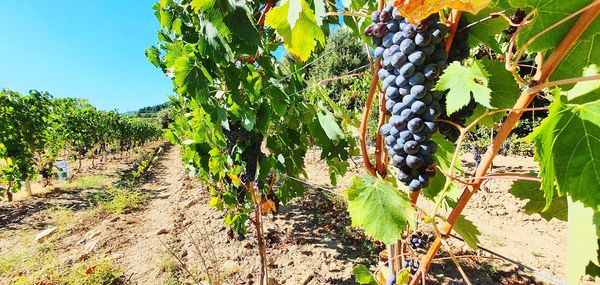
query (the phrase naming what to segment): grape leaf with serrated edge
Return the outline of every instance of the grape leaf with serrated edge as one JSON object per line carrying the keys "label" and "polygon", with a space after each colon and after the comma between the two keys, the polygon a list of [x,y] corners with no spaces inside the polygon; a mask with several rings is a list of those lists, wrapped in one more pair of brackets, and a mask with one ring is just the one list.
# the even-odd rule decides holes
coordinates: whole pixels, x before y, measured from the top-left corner
{"label": "grape leaf with serrated edge", "polygon": [[536,213],[543,217],[545,220],[549,221],[554,218],[564,221],[567,221],[567,213],[568,208],[566,196],[558,197],[555,193],[553,199],[546,210],[545,208],[546,204],[546,200],[544,197],[544,192],[540,189],[541,185],[540,182],[519,180],[514,182],[511,187],[511,194],[517,198],[523,200],[528,200],[523,208],[526,214],[531,215]]}
{"label": "grape leaf with serrated edge", "polygon": [[380,240],[387,244],[395,242],[405,229],[407,225],[414,229],[416,213],[406,193],[398,191],[391,183],[382,179],[364,175],[362,178],[354,177],[352,185],[349,189],[344,192],[348,195],[348,211],[352,220],[352,225],[362,227],[367,235],[371,236],[374,240]]}
{"label": "grape leaf with serrated edge", "polygon": [[479,237],[481,233],[477,228],[472,221],[467,220],[462,214],[457,221],[453,228],[463,239],[468,246],[475,250],[476,250],[479,242]]}
{"label": "grape leaf with serrated edge", "polygon": [[598,235],[596,227],[597,222],[597,216],[593,209],[585,207],[581,202],[573,202],[569,196],[568,203],[568,225],[569,229],[568,234],[567,250],[568,254],[567,261],[567,278],[569,284],[578,284],[581,277],[586,273],[586,267],[590,261],[598,266],[598,258],[597,254],[598,248]]}
{"label": "grape leaf with serrated edge", "polygon": [[587,206],[595,208],[600,204],[600,197],[597,192],[600,181],[600,138],[597,137],[600,132],[600,100],[579,104],[570,103],[565,96],[559,94],[550,106],[548,117],[525,139],[535,142],[536,150],[535,158],[540,162],[542,183],[547,203],[552,201],[554,195],[555,180],[561,193],[568,193],[576,200],[581,201]]}
{"label": "grape leaf with serrated edge", "polygon": [[468,104],[473,96],[474,100],[485,107],[493,108],[490,104],[490,97],[491,91],[488,85],[490,76],[480,61],[475,61],[471,66],[464,66],[457,62],[451,63],[446,69],[433,90],[442,91],[449,89],[446,99],[447,114],[450,115]]}

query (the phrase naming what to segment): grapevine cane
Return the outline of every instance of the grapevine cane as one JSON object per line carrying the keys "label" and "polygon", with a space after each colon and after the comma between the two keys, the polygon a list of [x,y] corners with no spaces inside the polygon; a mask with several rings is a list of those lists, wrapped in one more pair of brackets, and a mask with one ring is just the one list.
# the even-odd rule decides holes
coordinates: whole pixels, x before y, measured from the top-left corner
{"label": "grapevine cane", "polygon": [[360,134],[359,141],[360,139],[361,152],[365,166],[367,170],[372,176],[376,176],[376,172],[371,162],[367,151],[366,142],[366,137],[367,123],[371,105],[373,100],[374,95],[377,88],[378,82],[377,72],[380,67],[380,59],[376,59],[375,65],[373,73],[373,77],[370,88],[365,105],[365,109],[363,112],[360,128]]}
{"label": "grapevine cane", "polygon": [[257,24],[257,25],[262,27],[264,24],[264,20],[265,22],[267,12],[273,7],[276,2],[276,0],[272,0],[267,3],[259,20]]}
{"label": "grapevine cane", "polygon": [[[600,6],[596,6],[584,12],[570,30],[547,60],[540,70],[541,74],[539,82],[545,81],[552,73],[558,64],[572,47],[576,41],[587,28],[600,12]],[[523,111],[510,111],[506,119],[499,129],[490,147],[483,156],[482,161],[476,172],[476,176],[484,176],[503,142],[512,130],[523,113]],[[448,236],[466,205],[472,196],[478,189],[483,180],[477,179],[472,185],[466,186],[456,205],[448,217],[447,221],[441,230],[443,236]],[[416,285],[420,278],[426,271],[429,267],[434,257],[441,246],[441,238],[437,237],[433,243],[424,259],[420,264],[420,267],[410,283],[412,285]],[[512,109],[521,109],[526,108],[535,97],[526,90],[524,90]]]}
{"label": "grapevine cane", "polygon": [[447,39],[446,40],[446,44],[445,48],[446,52],[449,52],[453,41],[454,36],[457,30],[461,14],[461,10],[453,9],[448,19],[448,23],[449,27],[448,31],[449,35]]}

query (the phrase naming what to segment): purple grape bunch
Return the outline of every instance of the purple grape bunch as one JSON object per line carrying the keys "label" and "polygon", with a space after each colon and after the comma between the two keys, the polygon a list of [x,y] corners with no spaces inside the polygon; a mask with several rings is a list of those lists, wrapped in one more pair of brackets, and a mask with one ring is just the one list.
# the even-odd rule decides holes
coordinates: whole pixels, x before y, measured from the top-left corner
{"label": "purple grape bunch", "polygon": [[[458,27],[453,39],[450,49],[448,62],[461,61],[469,57],[470,52],[470,48],[468,44],[468,28],[465,28],[468,24],[467,20],[462,16],[459,21]],[[460,125],[465,125],[467,119],[473,114],[477,104],[472,97],[469,103],[456,112],[450,115],[443,113],[438,118],[454,122]],[[439,131],[449,142],[455,142],[460,135],[460,131],[452,125],[445,123],[439,123]],[[441,103],[443,110],[446,108],[446,99],[444,95]]]}
{"label": "purple grape bunch", "polygon": [[419,263],[418,259],[411,259],[403,262],[403,268],[408,268],[411,275],[413,275],[417,273],[419,267]]}
{"label": "purple grape bunch", "polygon": [[389,121],[379,129],[384,138],[394,166],[398,168],[398,178],[412,191],[417,191],[428,186],[429,179],[434,173],[434,154],[437,150],[437,146],[430,138],[438,129],[437,123],[433,121],[440,116],[442,109],[440,103],[444,92],[430,92],[443,69],[447,67],[448,56],[444,49],[444,39],[447,33],[447,27],[439,21],[437,14],[430,17],[415,25],[405,20],[392,5],[388,4],[382,11],[372,13],[373,24],[366,28],[365,34],[372,37],[372,42],[375,46],[375,57],[381,59],[382,68],[377,72],[385,91],[386,108],[391,114]]}

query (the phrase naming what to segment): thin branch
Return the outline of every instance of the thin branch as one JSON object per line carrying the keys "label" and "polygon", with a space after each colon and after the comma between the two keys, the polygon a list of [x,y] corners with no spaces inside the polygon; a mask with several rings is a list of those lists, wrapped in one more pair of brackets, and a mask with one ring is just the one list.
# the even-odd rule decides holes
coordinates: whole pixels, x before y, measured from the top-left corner
{"label": "thin branch", "polygon": [[327,12],[326,15],[329,16],[343,16],[360,17],[366,18],[370,17],[369,15],[361,13],[357,13],[345,11],[341,11],[343,12]]}
{"label": "thin branch", "polygon": [[516,23],[512,21],[509,17],[505,15],[503,11],[502,12],[492,13],[490,14],[491,18],[494,18],[499,16],[506,20],[510,26],[514,27],[518,27],[521,23]]}
{"label": "thin branch", "polygon": [[529,95],[534,94],[544,89],[556,86],[575,83],[580,82],[589,81],[600,80],[600,75],[596,75],[592,76],[588,76],[573,78],[564,79],[555,81],[548,82],[534,86],[534,87],[527,89]]}
{"label": "thin branch", "polygon": [[266,15],[271,8],[272,8],[276,1],[274,0],[272,0],[267,3],[257,24],[257,25],[262,27],[264,24],[265,18],[266,20]]}
{"label": "thin branch", "polygon": [[445,240],[442,240],[442,243],[448,253],[450,254],[451,258],[455,264],[465,282],[466,282],[467,285],[472,285],[470,281],[462,268],[462,267],[458,261],[452,250]]}
{"label": "thin branch", "polygon": [[449,52],[453,41],[454,36],[456,33],[458,26],[461,14],[461,11],[457,9],[452,9],[452,10],[448,19],[447,25],[448,27],[448,36],[446,39],[446,44],[445,48],[446,52]]}
{"label": "thin branch", "polygon": [[514,174],[507,173],[503,174],[497,174],[482,176],[478,176],[470,178],[470,179],[475,180],[485,180],[496,179],[517,180],[521,180],[537,182],[541,182],[543,180],[542,179],[538,177],[534,177],[526,175],[520,174]]}
{"label": "thin branch", "polygon": [[445,123],[451,125],[459,130],[459,131],[463,129],[464,127],[452,121],[443,119],[435,119],[434,122],[440,122]]}
{"label": "thin branch", "polygon": [[[380,67],[380,60],[378,59],[375,64],[375,68],[373,71],[373,78],[370,87],[362,117],[360,128],[359,130],[360,134],[359,141],[360,139],[360,145],[361,153],[365,166],[367,170],[372,176],[376,176],[376,172],[370,160],[366,145],[366,134],[370,110],[374,95],[378,85],[378,79],[377,72]],[[379,133],[379,130],[376,131]]]}
{"label": "thin branch", "polygon": [[386,100],[383,92],[379,92],[380,97],[379,104],[380,107],[379,112],[379,118],[377,130],[378,130],[376,140],[375,156],[377,171],[384,179],[387,175],[387,168],[386,161],[384,156],[385,152],[383,151],[384,147],[383,135],[381,135],[379,131],[381,127],[385,124],[386,116],[386,108],[385,110]]}

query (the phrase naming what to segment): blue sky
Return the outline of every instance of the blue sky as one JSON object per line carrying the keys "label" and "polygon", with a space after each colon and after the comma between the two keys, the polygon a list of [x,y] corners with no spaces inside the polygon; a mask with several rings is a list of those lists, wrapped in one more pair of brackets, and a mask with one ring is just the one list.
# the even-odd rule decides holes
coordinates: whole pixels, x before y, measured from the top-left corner
{"label": "blue sky", "polygon": [[54,97],[72,97],[85,98],[100,109],[118,109],[123,112],[168,101],[167,95],[172,94],[172,83],[161,71],[148,62],[144,54],[145,49],[156,43],[156,35],[159,25],[153,14],[152,7],[154,0],[95,0],[91,1],[73,0],[2,0],[0,11],[0,32],[2,39],[0,46],[0,88],[7,88],[21,92],[26,92],[31,89],[50,92]]}

